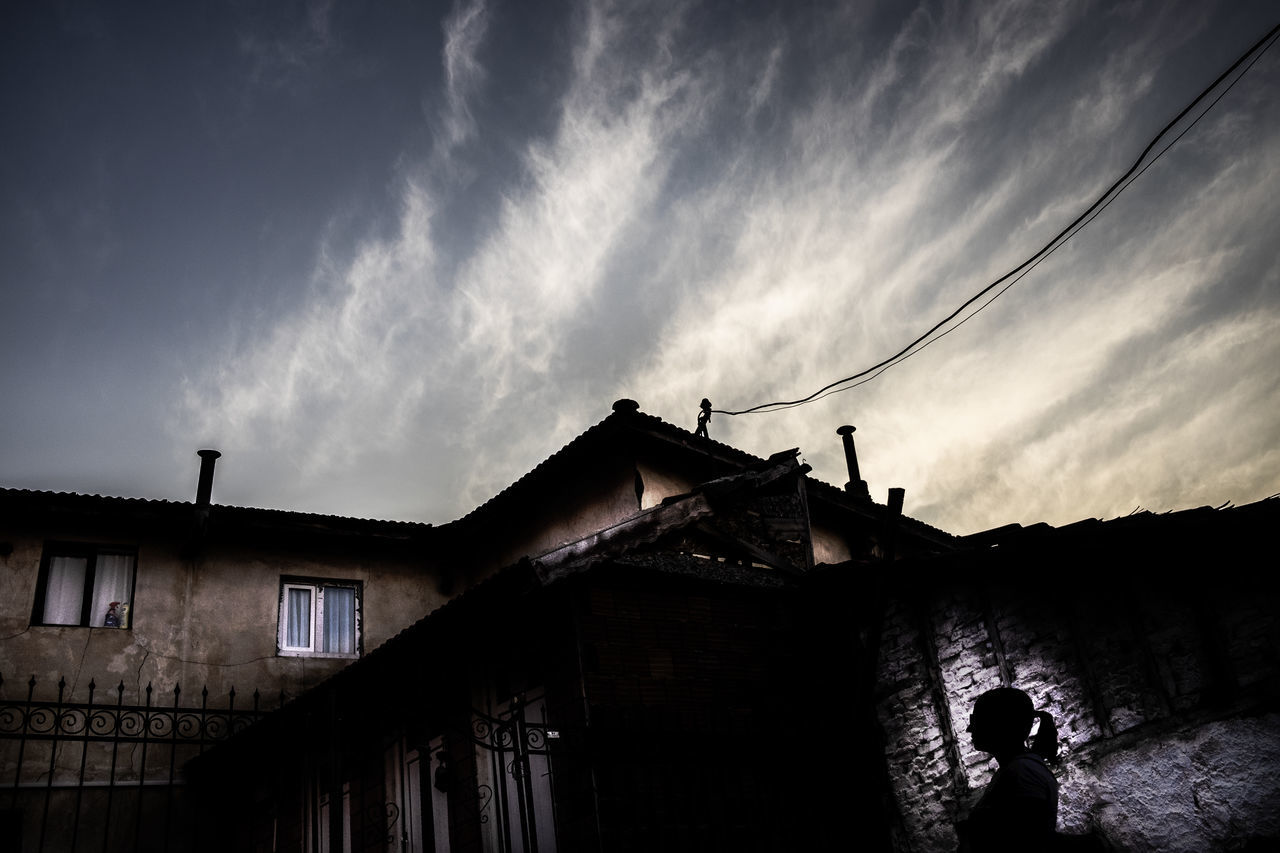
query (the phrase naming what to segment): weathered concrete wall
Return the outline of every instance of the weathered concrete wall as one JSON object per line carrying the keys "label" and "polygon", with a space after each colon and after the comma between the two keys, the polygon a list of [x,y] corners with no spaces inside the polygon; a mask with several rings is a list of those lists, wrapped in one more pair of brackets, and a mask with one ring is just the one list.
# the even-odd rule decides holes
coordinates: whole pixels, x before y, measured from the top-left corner
{"label": "weathered concrete wall", "polygon": [[472,536],[464,525],[465,559],[471,563],[470,583],[476,582],[526,556],[531,559],[605,529],[661,504],[667,498],[687,493],[701,483],[724,472],[701,457],[676,458],[651,452],[635,454],[621,451],[616,454],[604,453],[578,465],[563,465],[567,472],[553,481],[544,476],[537,481],[537,492],[531,495],[527,490],[508,499],[502,509],[484,510],[483,526],[475,525],[484,535]]}
{"label": "weathered concrete wall", "polygon": [[903,848],[918,852],[955,850],[954,825],[989,781],[995,762],[973,750],[966,728],[974,699],[984,691],[1007,683],[1028,691],[1036,705],[1053,713],[1063,740],[1059,831],[1100,834],[1121,851],[1221,851],[1238,849],[1253,838],[1280,839],[1280,668],[1276,623],[1277,596],[1263,584],[1242,581],[1238,571],[1223,576],[1224,585],[1177,593],[1102,575],[1075,586],[991,584],[955,578],[932,584],[923,595],[896,597],[887,614],[881,641],[879,717],[886,735],[886,754],[906,836]]}
{"label": "weathered concrete wall", "polygon": [[649,509],[659,505],[667,498],[686,493],[693,489],[699,482],[691,473],[672,469],[670,465],[663,465],[661,460],[637,460],[636,471],[640,475],[642,487],[641,509]]}
{"label": "weathered concrete wall", "polygon": [[[281,576],[354,581],[361,583],[361,646],[368,652],[445,602],[436,577],[421,560],[350,542],[300,540],[287,545],[260,541],[208,542],[193,556],[184,556],[182,539],[92,527],[52,527],[28,530],[0,530],[0,540],[12,545],[12,552],[0,558],[0,573],[6,594],[0,604],[0,699],[7,703],[26,701],[30,677],[37,679],[33,700],[52,704],[59,699],[59,681],[63,679],[62,702],[77,703],[92,701],[96,707],[133,706],[200,708],[206,686],[210,711],[226,711],[234,687],[236,709],[251,709],[258,690],[263,711],[294,698],[355,660],[277,655]],[[227,731],[227,718],[214,713],[203,730],[197,717],[159,713],[144,725],[149,736],[177,735],[178,744],[156,743],[148,749],[133,742],[63,740],[59,745],[30,737],[0,739],[0,774],[20,787],[13,805],[23,813],[24,837],[32,842],[47,831],[43,798],[52,795],[54,808],[73,800],[84,781],[92,787],[84,805],[88,830],[101,820],[97,793],[106,782],[162,784],[176,774],[180,779],[184,762]],[[31,625],[31,618],[42,554],[47,540],[136,547],[135,583],[129,628]],[[142,715],[126,712],[122,717],[98,715],[90,733],[136,737],[144,728]],[[2,727],[8,736],[50,730],[55,717],[47,712],[23,725],[20,705],[8,705]],[[75,713],[63,725],[74,732],[86,725]],[[57,820],[47,850],[61,844]]]}
{"label": "weathered concrete wall", "polygon": [[[30,625],[44,537],[7,535],[15,550],[0,561],[6,596],[0,604],[0,667],[6,697],[26,692],[26,681],[34,674],[38,683],[36,698],[54,700],[59,677],[67,680],[66,701],[86,701],[89,679],[95,679],[100,693],[125,682],[125,704],[140,703],[148,682],[160,694],[180,684],[190,699],[206,685],[213,696],[222,696],[234,686],[245,701],[255,688],[274,706],[281,691],[293,697],[351,662],[342,658],[279,657],[277,652],[280,582],[283,574],[362,582],[362,646],[368,652],[446,600],[422,564],[406,559],[382,559],[318,550],[272,551],[258,546],[211,546],[195,558],[183,558],[174,542],[89,540],[97,544],[117,544],[138,548],[134,597],[129,629]],[[76,541],[74,536],[56,536],[57,541]]]}
{"label": "weathered concrete wall", "polygon": [[847,540],[841,532],[833,528],[814,522],[811,526],[811,538],[814,564],[836,564],[852,559],[853,553]]}

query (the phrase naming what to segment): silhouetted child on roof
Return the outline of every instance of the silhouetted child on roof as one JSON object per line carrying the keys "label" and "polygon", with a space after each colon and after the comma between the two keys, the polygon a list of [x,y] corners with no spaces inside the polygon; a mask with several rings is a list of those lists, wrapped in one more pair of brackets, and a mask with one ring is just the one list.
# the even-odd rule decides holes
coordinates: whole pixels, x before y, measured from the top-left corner
{"label": "silhouetted child on roof", "polygon": [[697,419],[697,427],[695,432],[695,436],[700,436],[705,438],[709,438],[707,425],[711,417],[711,404],[707,398],[703,398],[700,404],[701,410]]}

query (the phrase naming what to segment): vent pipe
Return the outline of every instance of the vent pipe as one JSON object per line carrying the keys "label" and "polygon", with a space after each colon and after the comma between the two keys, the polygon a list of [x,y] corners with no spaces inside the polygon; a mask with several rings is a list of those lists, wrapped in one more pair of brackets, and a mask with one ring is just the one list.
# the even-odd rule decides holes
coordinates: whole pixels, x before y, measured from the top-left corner
{"label": "vent pipe", "polygon": [[896,559],[897,551],[898,530],[905,498],[905,489],[901,487],[892,487],[888,490],[887,509],[884,525],[884,557],[887,562],[892,562]]}
{"label": "vent pipe", "polygon": [[210,505],[214,471],[216,460],[222,455],[218,451],[210,449],[197,450],[197,454],[201,459],[196,500],[196,507],[206,507]]}
{"label": "vent pipe", "polygon": [[896,516],[901,515],[903,508],[905,496],[905,489],[901,487],[891,487],[888,491],[888,501],[887,505],[892,516]]}
{"label": "vent pipe", "polygon": [[843,425],[836,430],[842,438],[849,478],[849,482],[845,486],[845,491],[856,497],[870,501],[869,491],[866,481],[861,479],[852,432],[856,431],[853,425]]}

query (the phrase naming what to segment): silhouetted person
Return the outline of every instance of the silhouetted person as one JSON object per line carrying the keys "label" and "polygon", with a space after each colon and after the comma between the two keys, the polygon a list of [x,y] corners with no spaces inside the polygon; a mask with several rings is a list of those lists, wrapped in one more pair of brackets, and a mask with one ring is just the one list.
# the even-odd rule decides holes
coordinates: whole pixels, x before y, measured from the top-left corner
{"label": "silhouetted person", "polygon": [[701,410],[697,419],[697,427],[695,432],[695,436],[700,436],[705,438],[709,438],[707,425],[711,417],[711,404],[707,398],[702,398],[700,405]]}
{"label": "silhouetted person", "polygon": [[[1000,766],[967,819],[959,824],[960,853],[1040,853],[1051,850],[1054,842],[1058,807],[1058,783],[1046,764],[1057,759],[1057,729],[1050,714],[1035,711],[1029,695],[1015,688],[997,688],[981,695],[975,703],[968,728],[975,748],[993,755]],[[1035,719],[1040,719],[1040,728],[1029,749],[1026,742]]]}

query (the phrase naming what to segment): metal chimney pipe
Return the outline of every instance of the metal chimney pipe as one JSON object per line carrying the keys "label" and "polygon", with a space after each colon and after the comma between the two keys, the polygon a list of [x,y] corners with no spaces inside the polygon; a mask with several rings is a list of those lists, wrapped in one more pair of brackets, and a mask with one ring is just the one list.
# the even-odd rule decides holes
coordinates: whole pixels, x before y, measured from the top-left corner
{"label": "metal chimney pipe", "polygon": [[852,433],[856,430],[853,425],[843,425],[837,429],[837,433],[841,436],[844,450],[849,478],[849,482],[845,486],[846,492],[866,500],[870,500],[869,490],[866,482],[861,479]]}
{"label": "metal chimney pipe", "polygon": [[197,450],[197,455],[201,458],[196,503],[197,507],[206,507],[210,505],[215,464],[217,459],[221,456],[220,452],[210,449]]}
{"label": "metal chimney pipe", "polygon": [[888,501],[887,505],[891,515],[896,516],[901,515],[904,503],[905,495],[905,489],[901,487],[891,487],[888,491]]}
{"label": "metal chimney pipe", "polygon": [[888,490],[887,511],[884,523],[884,557],[887,562],[893,562],[896,558],[899,522],[901,517],[905,496],[905,489],[901,487],[892,487]]}

